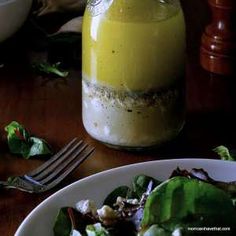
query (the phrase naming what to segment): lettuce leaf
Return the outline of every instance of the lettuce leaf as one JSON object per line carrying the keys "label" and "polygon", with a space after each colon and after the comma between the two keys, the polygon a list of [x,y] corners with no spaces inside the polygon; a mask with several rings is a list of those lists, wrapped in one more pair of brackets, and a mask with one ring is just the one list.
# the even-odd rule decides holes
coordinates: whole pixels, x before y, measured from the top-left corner
{"label": "lettuce leaf", "polygon": [[15,154],[19,154],[23,156],[26,160],[33,156],[41,155],[45,155],[52,154],[52,152],[49,146],[45,140],[35,137],[31,136],[29,133],[22,125],[15,121],[14,121],[5,127],[5,131],[7,132],[8,145],[11,153]]}
{"label": "lettuce leaf", "polygon": [[184,177],[174,177],[174,178],[167,180],[157,187],[154,190],[148,197],[145,205],[143,218],[141,224],[143,229],[149,227],[155,224],[159,225],[170,231],[176,230],[176,226],[186,229],[188,227],[212,226],[225,227],[231,227],[231,230],[235,230],[236,212],[232,203],[232,201],[227,193],[220,189],[210,184],[197,180]]}
{"label": "lettuce leaf", "polygon": [[232,151],[231,151],[226,147],[222,145],[220,146],[219,146],[213,149],[213,151],[217,153],[220,157],[222,160],[231,161],[236,161],[236,152]]}

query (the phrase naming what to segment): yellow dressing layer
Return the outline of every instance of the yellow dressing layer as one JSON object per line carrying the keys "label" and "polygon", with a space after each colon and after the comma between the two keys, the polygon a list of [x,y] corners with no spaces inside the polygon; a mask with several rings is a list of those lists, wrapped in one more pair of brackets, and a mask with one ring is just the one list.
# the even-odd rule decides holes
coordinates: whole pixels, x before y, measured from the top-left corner
{"label": "yellow dressing layer", "polygon": [[127,1],[123,0],[114,1],[106,13],[91,17],[90,12],[86,9],[83,22],[83,75],[86,79],[120,90],[124,89],[134,91],[147,91],[151,89],[157,89],[168,86],[174,83],[183,75],[185,60],[185,31],[183,15],[181,9],[165,4],[157,3],[157,0],[148,0],[153,6],[148,5],[146,1],[137,1],[131,0]]}
{"label": "yellow dressing layer", "polygon": [[109,19],[116,21],[126,21],[124,22],[133,21],[139,21],[143,22],[158,21],[169,18],[169,17],[174,15],[179,9],[179,7],[178,3],[173,5],[160,3],[158,0],[123,0],[108,0],[108,2],[107,6],[110,6],[108,11],[106,13],[106,17]]}

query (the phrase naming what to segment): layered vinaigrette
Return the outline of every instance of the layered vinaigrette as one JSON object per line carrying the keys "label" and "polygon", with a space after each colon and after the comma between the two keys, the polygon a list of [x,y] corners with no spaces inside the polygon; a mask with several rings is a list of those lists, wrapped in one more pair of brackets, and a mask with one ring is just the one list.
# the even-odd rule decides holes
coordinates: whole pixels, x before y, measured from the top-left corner
{"label": "layered vinaigrette", "polygon": [[83,77],[83,123],[88,133],[95,138],[105,143],[119,147],[130,148],[139,148],[157,145],[177,135],[183,126],[184,118],[183,82],[185,58],[185,27],[182,10],[178,4],[165,4],[155,0],[140,1],[134,0],[117,0],[108,2],[107,0],[103,13],[87,7],[83,22],[83,65],[82,69]]}

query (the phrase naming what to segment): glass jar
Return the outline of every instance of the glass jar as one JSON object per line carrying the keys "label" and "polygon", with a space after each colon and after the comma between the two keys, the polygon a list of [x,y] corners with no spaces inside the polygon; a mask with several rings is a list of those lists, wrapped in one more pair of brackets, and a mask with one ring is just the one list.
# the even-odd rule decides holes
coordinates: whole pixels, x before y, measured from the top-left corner
{"label": "glass jar", "polygon": [[94,138],[106,144],[117,148],[134,149],[146,148],[158,145],[171,139],[177,135],[183,127],[185,110],[184,95],[185,47],[185,24],[182,10],[178,0],[89,0],[83,19],[82,45],[82,103],[83,123],[88,133]]}

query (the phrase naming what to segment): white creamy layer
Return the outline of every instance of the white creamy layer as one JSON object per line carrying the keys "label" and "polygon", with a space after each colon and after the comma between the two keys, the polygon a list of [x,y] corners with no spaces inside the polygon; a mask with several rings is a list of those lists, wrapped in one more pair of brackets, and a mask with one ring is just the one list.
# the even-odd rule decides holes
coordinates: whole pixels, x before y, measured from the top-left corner
{"label": "white creamy layer", "polygon": [[95,91],[97,89],[87,81],[83,81],[83,123],[88,133],[93,137],[98,140],[108,144],[113,145],[130,148],[142,147],[146,147],[160,144],[170,139],[178,134],[183,125],[183,108],[179,107],[179,111],[176,103],[179,93],[175,91],[172,95],[168,94],[164,100],[153,104],[153,105],[145,104],[143,99],[136,98],[135,105],[132,97],[129,102],[129,98],[121,99],[117,97],[108,97],[107,93],[101,90]]}

